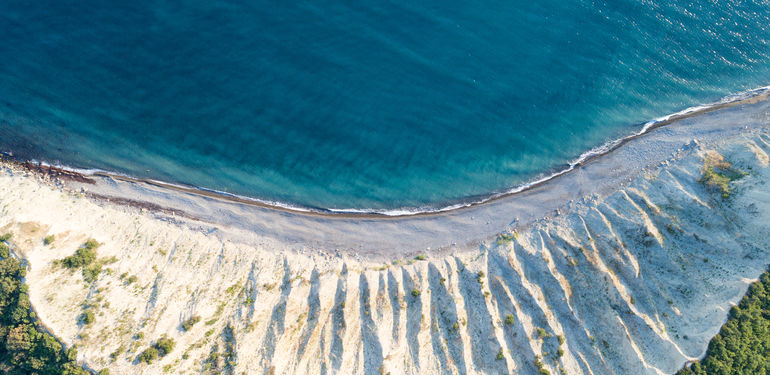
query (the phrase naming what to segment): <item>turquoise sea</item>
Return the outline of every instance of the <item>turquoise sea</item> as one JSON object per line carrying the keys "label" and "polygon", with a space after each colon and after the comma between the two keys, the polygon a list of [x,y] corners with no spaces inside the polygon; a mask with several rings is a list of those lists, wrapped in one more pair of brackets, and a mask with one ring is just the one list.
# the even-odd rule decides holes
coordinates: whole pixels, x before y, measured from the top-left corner
{"label": "turquoise sea", "polygon": [[183,1],[3,0],[0,5],[0,149],[20,157],[78,168],[95,169],[201,187],[299,207],[372,211],[435,209],[506,191],[561,169],[589,150],[636,131],[652,119],[770,83],[770,4],[766,1],[519,1],[432,1]]}

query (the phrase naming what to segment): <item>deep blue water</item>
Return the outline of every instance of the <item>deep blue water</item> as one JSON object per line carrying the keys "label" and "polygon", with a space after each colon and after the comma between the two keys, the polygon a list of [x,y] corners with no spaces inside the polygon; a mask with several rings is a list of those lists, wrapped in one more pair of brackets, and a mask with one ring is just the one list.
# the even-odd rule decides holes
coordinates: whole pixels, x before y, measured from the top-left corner
{"label": "deep blue water", "polygon": [[140,177],[185,183],[264,199],[314,207],[384,209],[437,206],[508,189],[560,167],[591,148],[637,130],[646,120],[770,83],[770,3],[757,1],[684,2],[552,0],[530,1],[368,1],[131,1],[3,0],[0,7],[0,148],[15,154],[81,168],[99,168]]}

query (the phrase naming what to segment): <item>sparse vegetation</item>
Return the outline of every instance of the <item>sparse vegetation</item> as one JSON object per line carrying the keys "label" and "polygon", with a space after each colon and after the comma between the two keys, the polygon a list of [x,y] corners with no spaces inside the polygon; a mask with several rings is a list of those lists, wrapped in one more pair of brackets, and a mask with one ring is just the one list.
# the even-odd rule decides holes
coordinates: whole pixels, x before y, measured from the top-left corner
{"label": "sparse vegetation", "polygon": [[61,264],[65,267],[70,269],[77,268],[86,267],[96,260],[96,249],[99,245],[99,243],[92,239],[87,241],[84,245],[77,249],[75,254],[67,257],[61,260]]}
{"label": "sparse vegetation", "polygon": [[126,348],[124,344],[121,344],[117,349],[110,354],[110,359],[114,361],[115,360],[123,353],[125,352]]}
{"label": "sparse vegetation", "polygon": [[[9,257],[8,248],[3,244],[5,251],[0,263],[0,368],[3,373],[10,374],[53,374],[86,375],[90,373],[79,366],[75,361],[77,354],[74,348],[64,350],[63,346],[52,336],[44,331],[38,326],[35,315],[30,309],[31,306],[27,292],[27,286],[21,282],[26,274],[26,267],[19,260]],[[0,236],[1,241],[6,241],[10,239],[10,234]]]}
{"label": "sparse vegetation", "polygon": [[422,261],[426,260],[426,256],[424,254],[420,254],[416,256],[415,259],[418,260]]}
{"label": "sparse vegetation", "polygon": [[542,339],[546,338],[551,337],[551,335],[547,333],[547,331],[545,329],[538,327],[536,331],[537,331],[537,334],[538,338]]}
{"label": "sparse vegetation", "polygon": [[89,325],[95,321],[95,315],[93,311],[89,308],[84,311],[80,318],[81,322],[85,325]]}
{"label": "sparse vegetation", "polygon": [[163,336],[156,342],[155,346],[158,350],[160,356],[162,357],[166,355],[172,351],[175,346],[175,341],[171,338],[166,337],[168,336]]}
{"label": "sparse vegetation", "polygon": [[144,362],[148,364],[151,364],[154,360],[158,358],[159,354],[158,350],[154,347],[149,347],[141,353],[139,355],[137,358],[140,362]]}
{"label": "sparse vegetation", "polygon": [[53,235],[49,235],[45,237],[43,241],[44,245],[48,246],[49,245],[53,243],[55,239],[55,236]]}
{"label": "sparse vegetation", "polygon": [[513,236],[507,233],[503,233],[499,235],[498,236],[496,240],[497,245],[504,245],[513,241]]}
{"label": "sparse vegetation", "polygon": [[504,349],[500,348],[496,356],[496,360],[500,360],[504,359],[503,350]]}
{"label": "sparse vegetation", "polygon": [[421,294],[420,290],[419,290],[415,288],[411,291],[411,295],[414,297],[419,297]]}
{"label": "sparse vegetation", "polygon": [[156,359],[160,357],[163,357],[172,351],[175,346],[174,340],[163,335],[154,345],[144,350],[137,358],[140,362],[144,362],[149,364]]}
{"label": "sparse vegetation", "polygon": [[733,307],[730,311],[728,319],[719,332],[710,342],[704,358],[679,371],[677,375],[736,374],[770,374],[770,318],[767,313],[770,305],[770,270],[761,275],[760,280],[751,285],[746,294],[737,306]]}
{"label": "sparse vegetation", "polygon": [[535,363],[534,361],[535,366],[538,370],[539,375],[550,375],[550,371],[549,371],[545,368],[541,358],[539,355],[535,357]]}
{"label": "sparse vegetation", "polygon": [[196,315],[197,316],[193,316],[186,320],[182,323],[182,327],[184,331],[188,331],[197,323],[202,319],[200,317]]}
{"label": "sparse vegetation", "polygon": [[730,197],[731,192],[730,183],[745,176],[746,173],[732,166],[729,162],[725,161],[721,155],[715,154],[711,154],[705,158],[704,163],[703,175],[698,181],[710,190],[719,192],[724,200]]}
{"label": "sparse vegetation", "polygon": [[97,279],[99,274],[101,274],[102,270],[102,262],[93,262],[93,263],[83,268],[82,273],[84,280],[88,283],[93,283]]}
{"label": "sparse vegetation", "polygon": [[113,263],[117,261],[116,257],[105,258],[97,260],[97,256],[96,249],[102,245],[93,239],[88,239],[81,247],[77,249],[75,254],[54,262],[60,264],[66,268],[71,269],[81,268],[84,280],[88,283],[94,283],[103,269],[103,265]]}
{"label": "sparse vegetation", "polygon": [[513,325],[515,322],[514,316],[511,314],[507,314],[505,317],[505,321],[504,321],[506,325]]}

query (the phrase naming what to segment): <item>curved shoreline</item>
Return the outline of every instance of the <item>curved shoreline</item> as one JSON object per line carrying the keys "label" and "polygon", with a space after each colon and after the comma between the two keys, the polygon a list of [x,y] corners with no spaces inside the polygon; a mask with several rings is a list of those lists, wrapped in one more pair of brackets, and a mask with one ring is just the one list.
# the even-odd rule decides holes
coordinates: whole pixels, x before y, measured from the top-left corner
{"label": "curved shoreline", "polygon": [[[370,358],[371,370],[382,365],[392,372],[443,374],[442,363],[459,363],[455,372],[504,373],[537,373],[535,366],[525,367],[539,357],[555,373],[560,366],[575,374],[614,373],[666,374],[676,372],[686,360],[699,357],[733,303],[770,258],[770,248],[763,240],[770,222],[770,100],[720,110],[655,130],[550,182],[493,203],[436,215],[385,220],[297,214],[183,193],[151,185],[93,176],[91,181],[52,177],[6,163],[0,174],[1,225],[30,262],[30,299],[40,316],[68,345],[78,344],[80,360],[124,372],[157,373],[167,362],[194,371],[219,343],[212,341],[179,360],[182,350],[152,365],[135,366],[136,350],[114,359],[110,354],[125,342],[135,342],[137,331],[151,339],[167,334],[186,349],[220,329],[237,338],[238,364],[246,370],[315,373],[334,357],[349,372],[370,373],[351,364]],[[103,244],[98,256],[115,259],[93,285],[84,283],[80,273],[51,265],[69,255],[91,237]],[[734,193],[726,200],[700,183],[705,160],[723,160],[751,173],[729,185]],[[89,327],[76,324],[85,302],[112,300],[111,305],[93,303],[100,317]],[[213,322],[183,331],[179,326],[191,315]],[[380,343],[374,354],[360,350],[361,343]],[[344,342],[334,351],[320,342]],[[45,245],[45,235],[55,235],[55,246]],[[434,349],[447,336],[452,347]],[[565,355],[550,356],[559,344]],[[503,323],[509,314],[515,317],[514,325]],[[542,329],[552,335],[547,343],[540,333]],[[267,353],[248,348],[271,347]],[[494,357],[502,350],[508,361]],[[605,351],[594,346],[607,341]],[[474,362],[485,367],[463,367]]]}
{"label": "curved shoreline", "polygon": [[128,175],[96,169],[80,169],[54,165],[39,161],[15,159],[9,152],[4,155],[16,164],[34,170],[84,182],[97,177],[113,179],[131,183],[144,183],[165,189],[238,203],[292,213],[317,216],[329,216],[351,218],[375,218],[390,219],[436,215],[462,210],[483,205],[528,191],[569,173],[579,167],[592,162],[616,150],[629,142],[654,130],[682,120],[739,105],[756,103],[770,99],[770,86],[764,86],[723,98],[721,101],[704,105],[695,106],[645,123],[641,130],[621,138],[611,141],[587,151],[568,163],[568,167],[499,193],[491,193],[480,198],[469,197],[458,203],[447,204],[437,209],[423,209],[408,207],[398,209],[378,210],[354,209],[330,209],[315,207],[294,205],[280,202],[267,201],[259,199],[196,186],[173,183],[151,179],[136,178]]}

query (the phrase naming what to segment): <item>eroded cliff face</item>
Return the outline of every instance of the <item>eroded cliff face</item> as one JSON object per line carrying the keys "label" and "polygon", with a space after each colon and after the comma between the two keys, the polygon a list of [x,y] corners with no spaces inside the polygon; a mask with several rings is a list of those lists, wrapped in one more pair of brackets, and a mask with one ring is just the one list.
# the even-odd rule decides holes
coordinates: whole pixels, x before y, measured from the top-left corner
{"label": "eroded cliff face", "polygon": [[[393,374],[494,373],[536,374],[542,369],[554,374],[659,374],[676,372],[686,360],[699,357],[726,317],[731,303],[738,300],[748,285],[770,262],[770,199],[769,134],[758,132],[705,148],[692,143],[667,162],[649,169],[627,186],[605,197],[587,197],[532,225],[512,229],[471,248],[458,247],[451,255],[425,253],[425,259],[392,259],[386,263],[323,255],[266,239],[258,246],[233,243],[161,214],[92,201],[9,167],[0,175],[0,232],[13,232],[12,246],[29,261],[28,283],[31,299],[42,321],[68,345],[77,345],[80,359],[96,370],[108,366],[113,374],[214,372],[290,374],[297,373],[389,373]],[[85,282],[82,273],[54,263],[71,254],[90,237],[103,244],[96,251],[104,267],[95,282]],[[730,196],[701,178],[714,160],[747,174],[728,183]],[[149,365],[138,362],[136,356],[164,334],[177,342],[172,352]],[[95,322],[85,325],[79,320],[86,307],[95,313]],[[201,320],[185,331],[181,324],[195,315]],[[56,239],[51,245],[44,245],[43,238],[52,233]]]}

